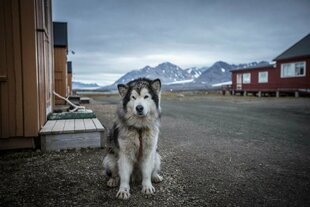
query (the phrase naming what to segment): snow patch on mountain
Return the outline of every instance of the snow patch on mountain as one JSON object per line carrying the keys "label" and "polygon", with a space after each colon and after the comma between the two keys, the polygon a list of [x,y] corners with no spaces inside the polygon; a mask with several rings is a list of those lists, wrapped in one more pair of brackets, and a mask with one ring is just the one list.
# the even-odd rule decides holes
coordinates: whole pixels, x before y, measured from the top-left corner
{"label": "snow patch on mountain", "polygon": [[163,84],[165,85],[169,85],[178,84],[190,83],[193,82],[194,79],[190,79],[188,80],[176,81],[168,83]]}

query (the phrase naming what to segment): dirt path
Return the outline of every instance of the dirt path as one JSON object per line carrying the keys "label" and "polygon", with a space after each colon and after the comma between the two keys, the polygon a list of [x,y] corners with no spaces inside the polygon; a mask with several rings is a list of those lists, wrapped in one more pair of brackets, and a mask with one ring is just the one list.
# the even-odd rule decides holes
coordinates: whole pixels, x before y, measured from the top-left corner
{"label": "dirt path", "polygon": [[[115,199],[116,189],[107,188],[104,177],[101,172],[102,168],[101,164],[102,158],[105,153],[104,149],[93,149],[73,150],[50,153],[42,153],[38,151],[31,151],[2,153],[0,160],[1,171],[0,206],[310,206],[310,138],[310,99],[274,98],[229,97],[211,96],[188,96],[184,97],[164,97],[162,103],[163,113],[159,149],[162,156],[162,171],[164,178],[164,182],[154,185],[157,191],[155,195],[147,197],[140,192],[141,188],[138,184],[132,185],[131,193],[133,197],[128,201],[120,201]],[[94,97],[94,101],[88,107],[93,109],[103,124],[107,127],[111,127],[118,97]]]}

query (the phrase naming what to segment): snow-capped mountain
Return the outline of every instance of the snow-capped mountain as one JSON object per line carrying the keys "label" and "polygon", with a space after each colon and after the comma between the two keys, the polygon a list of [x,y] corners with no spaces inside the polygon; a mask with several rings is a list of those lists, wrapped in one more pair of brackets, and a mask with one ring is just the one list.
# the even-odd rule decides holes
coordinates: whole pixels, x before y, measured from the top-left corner
{"label": "snow-capped mountain", "polygon": [[210,85],[218,83],[230,81],[231,79],[231,73],[230,71],[235,69],[252,67],[261,66],[269,64],[269,63],[264,61],[258,62],[251,62],[251,63],[235,65],[236,64],[229,64],[223,61],[219,61],[215,63],[201,74],[199,77],[194,80],[194,83],[201,84],[205,84]]}
{"label": "snow-capped mountain", "polygon": [[85,83],[76,81],[72,81],[72,88],[75,89],[95,89],[101,87],[95,83]]}
{"label": "snow-capped mountain", "polygon": [[208,84],[208,85],[216,83],[223,82],[230,80],[231,76],[231,75],[230,71],[234,68],[236,68],[234,66],[222,61],[219,61],[215,63],[204,72],[196,79],[195,78],[195,83]]}
{"label": "snow-capped mountain", "polygon": [[105,89],[112,90],[116,89],[117,84],[123,84],[140,77],[145,77],[150,79],[154,79],[158,78],[161,79],[163,85],[163,89],[170,90],[174,88],[182,90],[207,88],[215,84],[231,81],[231,70],[240,68],[253,67],[265,65],[270,63],[264,61],[260,62],[255,62],[244,64],[235,65],[233,64],[229,64],[223,61],[218,61],[210,67],[204,67],[200,68],[194,67],[188,68],[184,70],[178,66],[169,62],[162,63],[155,67],[146,66],[139,70],[134,70],[126,74],[119,79],[112,85],[103,87]]}
{"label": "snow-capped mountain", "polygon": [[178,81],[181,81],[193,79],[198,75],[198,72],[194,70],[190,71],[186,71],[181,68],[180,67],[169,62],[165,62],[155,67],[146,66],[143,68],[139,70],[134,70],[128,73],[123,76],[112,85],[116,85],[122,83],[126,83],[134,79],[141,77],[145,77],[151,79],[153,79],[160,78],[163,84],[166,84]]}

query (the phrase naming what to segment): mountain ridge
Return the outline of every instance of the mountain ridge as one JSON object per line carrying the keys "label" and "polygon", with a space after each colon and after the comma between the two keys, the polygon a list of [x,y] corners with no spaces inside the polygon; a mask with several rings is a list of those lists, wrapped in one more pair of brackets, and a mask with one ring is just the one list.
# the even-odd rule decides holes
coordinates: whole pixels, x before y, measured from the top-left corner
{"label": "mountain ridge", "polygon": [[179,88],[181,84],[185,87],[194,87],[194,88],[202,86],[205,87],[211,87],[212,84],[216,84],[222,82],[226,82],[231,80],[231,71],[240,68],[251,67],[270,64],[265,61],[245,63],[241,64],[230,64],[224,61],[220,61],[215,62],[211,67],[192,67],[184,69],[172,63],[168,62],[164,62],[160,64],[155,67],[147,66],[137,70],[133,70],[125,74],[111,85],[103,87],[102,88],[111,90],[116,88],[117,84],[124,84],[130,81],[140,77],[145,77],[150,79],[154,79],[158,78],[161,79],[163,85],[169,85],[170,88],[173,88],[176,84]]}
{"label": "mountain ridge", "polygon": [[100,86],[96,83],[86,83],[78,81],[72,81],[72,89],[82,89],[95,88],[99,88]]}

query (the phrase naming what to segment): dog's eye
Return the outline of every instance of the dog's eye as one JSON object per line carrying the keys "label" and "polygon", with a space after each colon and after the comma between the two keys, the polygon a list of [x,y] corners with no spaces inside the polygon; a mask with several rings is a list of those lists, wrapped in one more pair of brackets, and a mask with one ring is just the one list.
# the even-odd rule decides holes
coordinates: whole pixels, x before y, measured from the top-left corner
{"label": "dog's eye", "polygon": [[136,100],[136,97],[132,96],[132,99]]}
{"label": "dog's eye", "polygon": [[147,95],[143,97],[145,98],[143,99],[146,99],[150,97]]}

